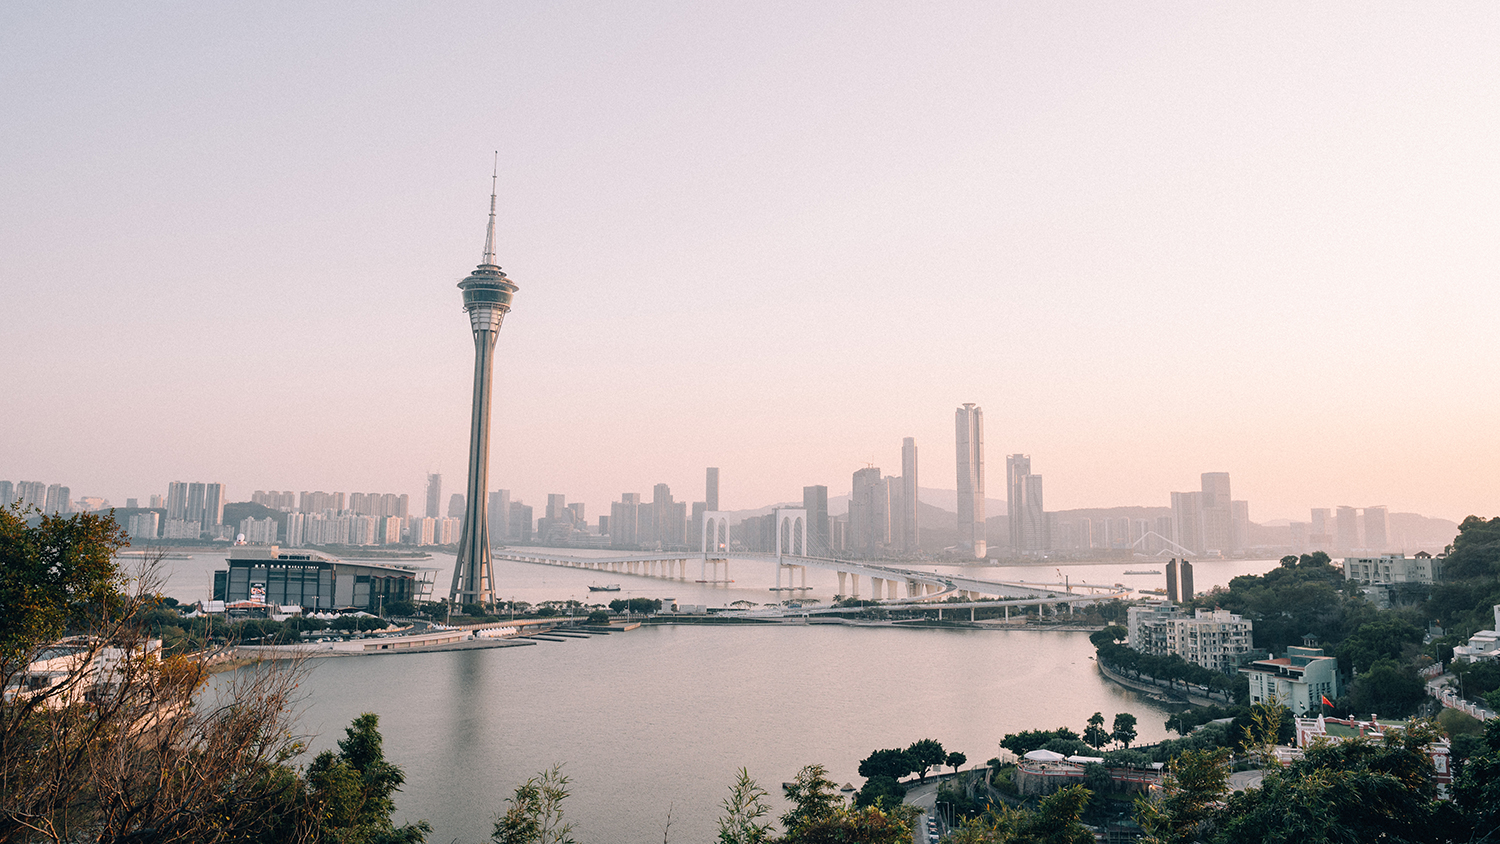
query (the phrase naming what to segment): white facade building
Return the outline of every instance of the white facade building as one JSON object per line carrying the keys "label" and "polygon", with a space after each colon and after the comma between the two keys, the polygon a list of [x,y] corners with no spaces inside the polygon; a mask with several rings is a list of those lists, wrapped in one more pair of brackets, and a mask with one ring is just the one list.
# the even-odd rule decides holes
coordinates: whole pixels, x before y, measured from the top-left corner
{"label": "white facade building", "polygon": [[1494,605],[1495,629],[1481,630],[1471,636],[1466,645],[1454,648],[1454,659],[1470,662],[1486,661],[1500,659],[1500,605]]}
{"label": "white facade building", "polygon": [[154,540],[158,537],[160,522],[160,514],[150,511],[146,511],[131,515],[127,521],[127,531],[131,538],[137,540]]}
{"label": "white facade building", "polygon": [[1371,557],[1346,557],[1343,562],[1345,579],[1371,586],[1388,586],[1405,583],[1432,584],[1441,564],[1429,555],[1421,552],[1410,558],[1400,555],[1386,555]]}
{"label": "white facade building", "polygon": [[1192,617],[1186,616],[1180,608],[1168,603],[1131,607],[1128,612],[1128,645],[1142,653],[1160,656],[1177,655],[1189,662],[1217,671],[1227,671],[1239,665],[1241,655],[1251,651],[1253,623],[1225,610],[1197,610]]}
{"label": "white facade building", "polygon": [[1322,649],[1290,646],[1285,657],[1255,661],[1239,671],[1249,679],[1249,699],[1252,704],[1275,701],[1287,706],[1295,716],[1317,711],[1323,697],[1335,702],[1340,693],[1337,659],[1323,654]]}
{"label": "white facade building", "polygon": [[279,526],[274,518],[268,517],[263,520],[247,518],[240,522],[239,531],[244,537],[247,544],[258,545],[276,545],[278,538]]}

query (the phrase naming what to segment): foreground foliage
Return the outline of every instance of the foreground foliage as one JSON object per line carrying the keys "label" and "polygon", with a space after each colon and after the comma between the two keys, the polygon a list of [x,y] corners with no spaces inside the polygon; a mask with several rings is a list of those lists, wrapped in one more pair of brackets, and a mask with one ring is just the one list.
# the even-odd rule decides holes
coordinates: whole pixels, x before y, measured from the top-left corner
{"label": "foreground foliage", "polygon": [[322,753],[304,774],[288,763],[303,747],[293,737],[292,700],[299,669],[264,665],[238,670],[207,691],[205,662],[154,649],[147,619],[159,605],[149,569],[133,577],[119,568],[114,557],[127,541],[112,518],[87,514],[38,517],[18,507],[0,509],[0,685],[0,840],[23,842],[338,842],[342,844],[392,844],[423,841],[426,824],[397,828],[389,820],[402,773],[384,760],[375,715],[360,716],[337,752]]}

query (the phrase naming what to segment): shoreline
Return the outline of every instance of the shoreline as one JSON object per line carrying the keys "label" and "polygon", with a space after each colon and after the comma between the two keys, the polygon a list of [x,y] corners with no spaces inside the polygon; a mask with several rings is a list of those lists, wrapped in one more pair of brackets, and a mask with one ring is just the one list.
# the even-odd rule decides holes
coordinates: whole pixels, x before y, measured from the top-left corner
{"label": "shoreline", "polygon": [[1214,706],[1227,707],[1233,705],[1232,701],[1217,700],[1187,692],[1169,689],[1126,678],[1113,671],[1096,659],[1095,664],[1099,672],[1107,679],[1119,685],[1151,696],[1169,699],[1165,702],[1187,706]]}

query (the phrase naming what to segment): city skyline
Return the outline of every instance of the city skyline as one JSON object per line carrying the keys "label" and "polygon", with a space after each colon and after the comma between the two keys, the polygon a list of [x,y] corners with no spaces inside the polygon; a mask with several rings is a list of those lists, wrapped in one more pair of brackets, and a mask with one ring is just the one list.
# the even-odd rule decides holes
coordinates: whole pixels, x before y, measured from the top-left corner
{"label": "city skyline", "polygon": [[1484,367],[1500,350],[1483,317],[1500,304],[1489,234],[1500,221],[1500,95],[1489,71],[1500,11],[1472,3],[1419,11],[1390,4],[1248,9],[1110,5],[933,10],[909,3],[757,11],[651,3],[637,9],[379,8],[355,12],[206,8],[89,14],[37,5],[0,11],[0,98],[9,202],[0,212],[0,285],[8,298],[0,475],[67,483],[78,497],[141,498],[179,477],[215,477],[240,501],[257,487],[419,490],[422,474],[461,472],[469,413],[468,342],[453,336],[452,257],[472,251],[472,194],[497,145],[506,265],[528,281],[527,308],[506,328],[516,354],[495,389],[515,400],[496,410],[490,484],[533,502],[561,488],[599,510],[625,489],[696,489],[704,465],[723,469],[723,510],[750,509],[820,484],[840,495],[858,465],[898,466],[901,436],[928,448],[928,477],[946,476],[947,406],[970,400],[988,409],[990,448],[1044,465],[1051,510],[1159,503],[1212,467],[1230,471],[1258,521],[1307,518],[1308,507],[1367,504],[1451,519],[1500,511],[1487,432],[1500,408]]}

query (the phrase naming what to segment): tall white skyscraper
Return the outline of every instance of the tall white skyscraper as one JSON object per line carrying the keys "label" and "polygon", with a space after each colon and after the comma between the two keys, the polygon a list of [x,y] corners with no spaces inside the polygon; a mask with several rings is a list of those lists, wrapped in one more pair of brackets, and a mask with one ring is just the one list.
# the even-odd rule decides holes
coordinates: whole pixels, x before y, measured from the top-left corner
{"label": "tall white skyscraper", "polygon": [[849,508],[849,546],[855,553],[866,556],[877,556],[890,541],[889,498],[889,485],[882,476],[879,467],[868,467],[854,472]]}
{"label": "tall white skyscraper", "polygon": [[983,426],[982,409],[972,403],[965,403],[956,413],[956,435],[958,511],[957,524],[960,551],[977,559],[986,557],[986,540],[983,461]]}
{"label": "tall white skyscraper", "polygon": [[1031,472],[1029,455],[1021,454],[1006,455],[1006,490],[1009,542],[1011,548],[1019,552],[1029,550],[1025,537],[1024,515],[1026,499],[1025,490],[1025,479]]}
{"label": "tall white skyscraper", "polygon": [[1386,506],[1365,507],[1363,511],[1364,521],[1364,545],[1372,554],[1380,554],[1385,552],[1389,544],[1388,537],[1388,515]]}
{"label": "tall white skyscraper", "polygon": [[1197,554],[1203,552],[1201,514],[1202,492],[1170,492],[1173,525],[1172,538],[1185,552]]}
{"label": "tall white skyscraper", "polygon": [[167,521],[180,521],[187,519],[188,505],[188,483],[180,481],[174,481],[169,484],[166,507]]}
{"label": "tall white skyscraper", "polygon": [[224,498],[223,485],[219,483],[207,483],[205,487],[205,494],[203,527],[207,529],[223,524],[223,512]]}
{"label": "tall white skyscraper", "polygon": [[1022,540],[1019,550],[1026,552],[1036,552],[1048,550],[1050,546],[1050,538],[1044,506],[1043,489],[1043,477],[1039,474],[1026,474],[1021,480],[1021,489],[1022,493],[1020,509],[1021,534]]}
{"label": "tall white skyscraper", "polygon": [[43,509],[45,513],[67,515],[70,511],[70,488],[55,483],[46,487]]}
{"label": "tall white skyscraper", "polygon": [[1226,472],[1208,472],[1201,475],[1200,519],[1202,552],[1217,551],[1227,556],[1235,551],[1232,535],[1232,513],[1230,475]]}
{"label": "tall white skyscraper", "polygon": [[902,514],[901,546],[908,554],[919,551],[920,533],[918,511],[919,488],[918,483],[918,460],[917,449],[913,437],[903,438],[902,452],[901,498]]}

